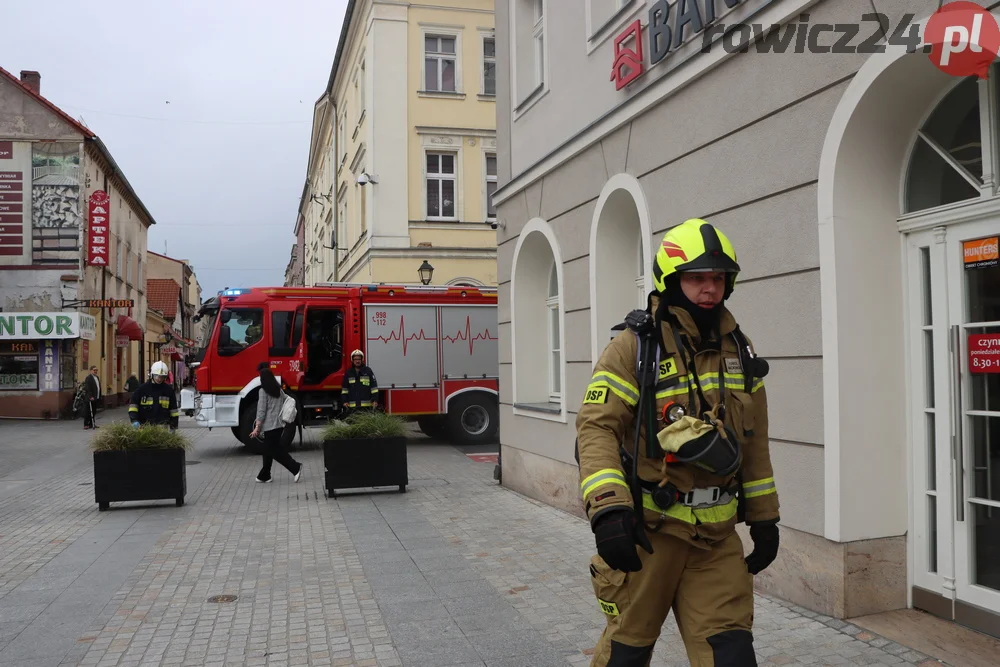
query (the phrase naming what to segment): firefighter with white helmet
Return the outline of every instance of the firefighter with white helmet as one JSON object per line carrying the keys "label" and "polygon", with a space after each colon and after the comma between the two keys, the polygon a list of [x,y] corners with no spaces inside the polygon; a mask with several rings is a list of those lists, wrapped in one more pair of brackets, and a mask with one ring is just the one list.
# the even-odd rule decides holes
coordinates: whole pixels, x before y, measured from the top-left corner
{"label": "firefighter with white helmet", "polygon": [[[666,231],[652,267],[655,292],[650,295],[646,310],[632,311],[625,320],[628,327],[611,341],[597,362],[576,421],[582,499],[595,536],[597,554],[591,560],[592,585],[608,624],[594,651],[592,667],[648,665],[665,617],[673,609],[691,665],[702,667],[749,667],[757,665],[753,644],[753,577],[772,563],[778,552],[779,505],[768,445],[767,403],[763,383],[768,364],[757,356],[723,302],[732,294],[740,267],[730,240],[706,220],[691,219]],[[754,548],[748,557],[735,527],[739,521],[749,525]]]}
{"label": "firefighter with white helmet", "polygon": [[166,425],[173,429],[177,429],[179,425],[179,408],[173,386],[166,382],[170,372],[168,367],[162,360],[152,363],[149,380],[133,393],[128,412],[132,425],[137,428],[143,424],[153,424]]}
{"label": "firefighter with white helmet", "polygon": [[341,403],[343,408],[353,410],[378,408],[378,384],[374,373],[371,368],[366,365],[364,352],[358,348],[351,353],[352,365],[344,374],[341,396]]}

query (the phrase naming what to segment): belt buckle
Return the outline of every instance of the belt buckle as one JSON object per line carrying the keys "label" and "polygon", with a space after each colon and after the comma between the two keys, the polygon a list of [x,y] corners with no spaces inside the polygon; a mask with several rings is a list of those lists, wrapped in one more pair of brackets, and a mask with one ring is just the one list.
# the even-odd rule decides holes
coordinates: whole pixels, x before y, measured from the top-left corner
{"label": "belt buckle", "polygon": [[694,507],[704,505],[709,505],[715,503],[721,497],[721,490],[718,486],[703,488],[696,488],[684,495],[683,504]]}

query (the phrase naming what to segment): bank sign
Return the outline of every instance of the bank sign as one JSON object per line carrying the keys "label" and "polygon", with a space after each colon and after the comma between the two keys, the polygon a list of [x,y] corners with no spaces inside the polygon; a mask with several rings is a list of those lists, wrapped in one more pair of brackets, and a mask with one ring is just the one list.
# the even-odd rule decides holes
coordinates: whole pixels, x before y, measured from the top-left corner
{"label": "bank sign", "polygon": [[22,312],[14,313],[0,312],[0,340],[36,340],[81,338],[87,340],[93,340],[96,336],[96,318],[89,314],[77,312]]}
{"label": "bank sign", "polygon": [[[645,33],[640,18],[636,20],[614,39],[614,62],[610,80],[615,83],[616,90],[620,90],[634,81],[660,62],[722,19],[738,11],[745,17],[769,4],[774,0],[676,0],[672,2],[658,0],[649,7]],[[649,64],[645,62],[645,52],[649,57]]]}

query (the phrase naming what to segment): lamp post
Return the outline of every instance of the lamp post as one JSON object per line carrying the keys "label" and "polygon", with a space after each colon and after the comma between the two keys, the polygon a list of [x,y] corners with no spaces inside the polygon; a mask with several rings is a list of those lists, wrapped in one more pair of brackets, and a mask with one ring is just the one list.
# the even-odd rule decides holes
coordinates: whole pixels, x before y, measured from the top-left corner
{"label": "lamp post", "polygon": [[418,273],[421,283],[426,286],[430,284],[433,275],[434,267],[425,260],[418,269]]}

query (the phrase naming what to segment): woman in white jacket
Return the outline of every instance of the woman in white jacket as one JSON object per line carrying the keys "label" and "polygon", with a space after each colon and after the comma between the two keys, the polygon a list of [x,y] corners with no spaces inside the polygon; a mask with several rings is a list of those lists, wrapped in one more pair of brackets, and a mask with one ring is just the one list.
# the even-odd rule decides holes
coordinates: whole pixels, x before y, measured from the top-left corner
{"label": "woman in white jacket", "polygon": [[262,389],[259,391],[255,426],[249,437],[256,438],[262,434],[264,448],[262,469],[256,478],[256,482],[270,482],[272,461],[276,461],[288,469],[296,483],[300,480],[302,464],[294,460],[281,444],[282,434],[286,427],[281,418],[282,407],[287,396],[281,388],[269,367],[262,364],[259,374]]}

